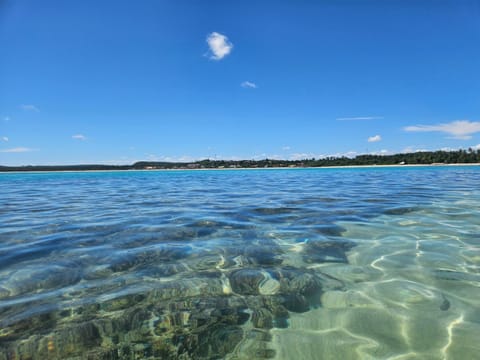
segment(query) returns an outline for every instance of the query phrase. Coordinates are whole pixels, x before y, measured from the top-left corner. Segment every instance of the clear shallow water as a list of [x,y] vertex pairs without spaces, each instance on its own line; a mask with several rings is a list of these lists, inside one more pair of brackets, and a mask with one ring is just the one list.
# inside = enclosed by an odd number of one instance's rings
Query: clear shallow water
[[480,349],[480,167],[431,167],[409,168],[125,172],[0,174],[0,359],[151,359],[158,358],[203,359],[218,358],[241,359],[476,359]]

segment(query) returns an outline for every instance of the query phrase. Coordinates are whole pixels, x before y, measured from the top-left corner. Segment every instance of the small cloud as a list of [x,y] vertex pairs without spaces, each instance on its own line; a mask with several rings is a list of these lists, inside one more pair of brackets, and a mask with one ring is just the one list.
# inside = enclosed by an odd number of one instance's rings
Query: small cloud
[[72,139],[84,141],[88,139],[83,135],[81,134],[75,134],[77,135],[73,135],[72,138]]
[[257,87],[258,86],[254,83],[249,81],[245,81],[241,83],[240,86],[244,88],[251,88],[256,89]]
[[415,152],[414,147],[410,146],[408,146],[401,151],[403,153],[411,153]]
[[382,140],[380,135],[377,135],[369,137],[367,141],[370,142],[378,142]]
[[10,117],[6,116],[4,117],[3,118],[4,123],[5,122],[8,122],[12,119]]
[[381,116],[366,116],[364,117],[346,117],[336,118],[337,121],[357,121],[374,120],[382,119],[385,117]]
[[449,134],[454,139],[463,140],[467,140],[472,138],[472,134],[480,132],[480,122],[472,122],[468,120],[458,120],[453,122],[434,125],[422,125],[408,126],[404,128],[405,131],[410,132],[443,132]]
[[284,146],[283,145],[282,150],[286,151],[291,150],[291,147],[289,146]]
[[37,150],[29,148],[23,147],[15,147],[17,148],[4,149],[0,150],[0,152],[5,153],[22,153],[35,151]]
[[39,108],[38,108],[34,105],[28,104],[30,105],[23,104],[19,106],[21,107],[20,108],[25,111],[38,112],[40,112]]
[[225,35],[215,32],[213,32],[208,35],[206,40],[208,44],[210,52],[210,58],[214,60],[221,60],[232,51],[233,45],[228,39]]
[[3,141],[8,142],[9,140],[9,138],[5,136],[4,136],[0,139]]

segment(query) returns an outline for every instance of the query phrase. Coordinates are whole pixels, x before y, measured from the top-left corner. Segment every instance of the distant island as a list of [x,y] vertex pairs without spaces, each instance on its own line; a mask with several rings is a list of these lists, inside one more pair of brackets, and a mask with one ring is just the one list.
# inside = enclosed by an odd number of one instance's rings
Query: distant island
[[248,168],[289,168],[312,167],[357,166],[388,165],[432,165],[455,164],[469,164],[480,163],[480,149],[476,150],[469,148],[468,150],[444,151],[432,151],[405,153],[390,155],[360,155],[352,158],[348,157],[327,157],[318,159],[288,160],[269,159],[257,160],[216,160],[208,159],[192,162],[170,162],[142,161],[129,165],[44,165],[8,166],[0,166],[0,172],[37,171],[83,171],[106,170],[145,170],[168,169],[205,169]]

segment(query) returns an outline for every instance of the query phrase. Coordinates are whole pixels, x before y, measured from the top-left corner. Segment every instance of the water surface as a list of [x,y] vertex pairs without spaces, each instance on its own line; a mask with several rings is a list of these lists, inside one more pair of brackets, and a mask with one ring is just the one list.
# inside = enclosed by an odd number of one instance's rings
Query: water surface
[[0,174],[0,359],[220,359],[475,359],[480,352],[478,337],[480,330],[480,167],[403,167],[395,168],[246,170],[224,171],[154,171]]

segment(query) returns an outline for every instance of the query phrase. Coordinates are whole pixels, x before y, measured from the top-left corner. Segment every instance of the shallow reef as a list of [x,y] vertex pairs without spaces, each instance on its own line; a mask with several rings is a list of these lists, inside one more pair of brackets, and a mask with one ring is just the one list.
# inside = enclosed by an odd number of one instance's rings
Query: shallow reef
[[[29,303],[3,308],[0,312],[2,320],[0,335],[0,360],[43,359],[216,359],[228,357],[233,359],[274,357],[275,351],[269,347],[269,329],[288,327],[289,314],[305,312],[312,308],[321,306],[320,297],[325,288],[341,290],[343,286],[340,280],[333,281],[318,270],[284,264],[285,251],[270,237],[263,240],[249,234],[247,243],[244,236],[240,236],[228,245],[214,250],[194,250],[191,244],[161,244],[150,251],[134,249],[109,261],[108,265],[96,269],[89,261],[71,269],[55,267],[46,269],[30,281],[18,281],[28,269],[15,271],[0,287],[3,299],[41,290],[61,288],[67,285],[76,286],[76,291],[62,296],[73,299],[90,299],[73,306],[45,302],[42,307],[39,300],[32,301],[37,312],[29,312]],[[330,261],[347,262],[345,253],[355,244],[339,239],[322,238],[304,243],[301,255],[305,265]],[[125,275],[133,271],[142,274],[145,288],[136,288],[137,282],[128,279],[98,288],[80,287],[82,282],[99,281],[117,275]],[[193,224],[194,229],[204,225],[210,231],[215,231],[211,223]],[[126,295],[113,292],[121,287]],[[116,295],[106,296],[110,291]]]

